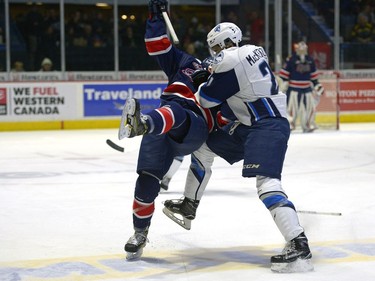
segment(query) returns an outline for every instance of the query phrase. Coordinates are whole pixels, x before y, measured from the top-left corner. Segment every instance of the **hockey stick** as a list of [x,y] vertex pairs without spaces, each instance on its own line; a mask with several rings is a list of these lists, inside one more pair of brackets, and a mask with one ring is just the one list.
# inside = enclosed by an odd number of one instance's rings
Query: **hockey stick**
[[110,147],[120,152],[124,152],[125,150],[124,148],[116,144],[109,139],[107,139],[106,142]]
[[312,211],[302,210],[298,210],[297,213],[307,214],[322,215],[340,216],[342,216],[342,213],[336,212],[324,212]]
[[166,11],[166,7],[165,6],[161,6],[160,9],[162,11],[162,15],[166,24],[167,27],[170,33],[174,44],[179,44],[179,40],[175,31],[168,15]]

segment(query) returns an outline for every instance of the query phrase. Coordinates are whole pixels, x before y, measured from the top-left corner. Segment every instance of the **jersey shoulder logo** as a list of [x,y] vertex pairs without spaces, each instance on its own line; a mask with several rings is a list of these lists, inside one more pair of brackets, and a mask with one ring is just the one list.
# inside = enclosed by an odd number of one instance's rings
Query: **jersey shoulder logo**
[[213,63],[216,64],[220,63],[223,59],[224,58],[224,54],[225,53],[221,52],[216,56],[215,57]]

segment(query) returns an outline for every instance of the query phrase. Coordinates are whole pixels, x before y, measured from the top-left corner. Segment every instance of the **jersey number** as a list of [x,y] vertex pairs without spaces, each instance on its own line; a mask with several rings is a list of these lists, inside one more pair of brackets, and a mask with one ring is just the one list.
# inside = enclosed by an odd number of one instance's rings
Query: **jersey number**
[[275,95],[278,94],[278,85],[271,69],[266,61],[263,61],[263,62],[259,64],[259,69],[263,76],[270,75],[271,77],[271,84],[272,82],[271,91],[271,95]]

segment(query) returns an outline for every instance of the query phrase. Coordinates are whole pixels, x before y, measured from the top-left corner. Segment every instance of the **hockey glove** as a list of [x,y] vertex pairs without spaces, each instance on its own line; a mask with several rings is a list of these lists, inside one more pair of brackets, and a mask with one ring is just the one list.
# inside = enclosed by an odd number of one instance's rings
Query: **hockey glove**
[[202,61],[202,66],[204,70],[207,70],[211,72],[210,70],[214,61],[214,58],[211,56],[210,56],[206,58]]
[[167,0],[149,0],[149,2],[148,6],[150,19],[157,18],[162,18],[162,12],[167,10],[168,2]]
[[325,90],[323,86],[319,83],[314,86],[314,91],[316,95],[320,96],[324,94],[324,90]]
[[289,81],[285,81],[281,80],[282,81],[280,85],[280,90],[284,93],[286,93],[289,87]]
[[193,80],[193,84],[196,90],[197,88],[198,90],[199,85],[207,81],[208,77],[210,76],[210,72],[206,70],[196,70],[191,76],[192,82]]

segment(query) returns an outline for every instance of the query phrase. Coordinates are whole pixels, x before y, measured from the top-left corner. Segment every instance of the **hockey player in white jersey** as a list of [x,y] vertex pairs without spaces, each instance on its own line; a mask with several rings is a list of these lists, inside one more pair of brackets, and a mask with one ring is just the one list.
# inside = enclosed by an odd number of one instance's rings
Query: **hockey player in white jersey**
[[208,45],[215,54],[215,59],[212,65],[212,74],[205,83],[201,84],[196,94],[199,98],[202,106],[210,108],[227,102],[228,108],[222,105],[222,111],[226,111],[224,116],[229,116],[232,112],[237,120],[230,123],[210,134],[205,144],[191,156],[193,160],[189,170],[183,199],[165,201],[163,212],[170,218],[185,228],[190,229],[191,220],[195,218],[197,208],[211,175],[211,168],[215,156],[220,156],[231,164],[243,160],[242,177],[256,177],[256,185],[259,198],[269,210],[277,226],[287,243],[282,253],[271,257],[271,270],[277,272],[301,272],[314,270],[310,260],[312,256],[304,230],[299,221],[294,205],[288,198],[281,185],[281,175],[290,132],[286,111],[286,95],[279,90],[277,82],[273,73],[269,66],[267,56],[262,47],[251,45],[238,46],[243,36],[241,31],[234,23],[221,23],[213,28],[208,34],[207,39]]

